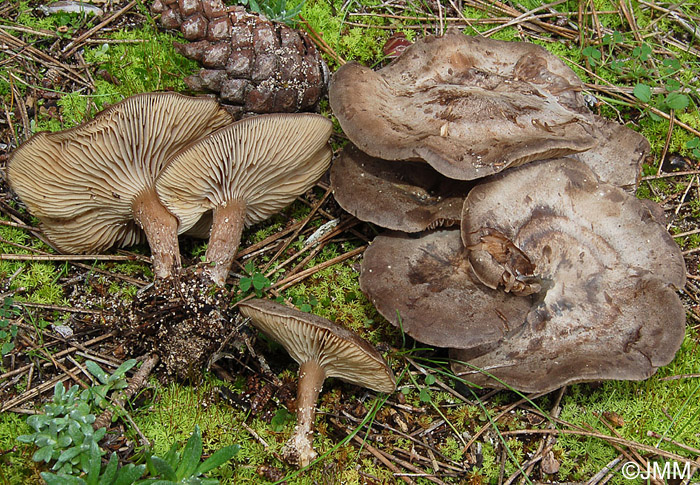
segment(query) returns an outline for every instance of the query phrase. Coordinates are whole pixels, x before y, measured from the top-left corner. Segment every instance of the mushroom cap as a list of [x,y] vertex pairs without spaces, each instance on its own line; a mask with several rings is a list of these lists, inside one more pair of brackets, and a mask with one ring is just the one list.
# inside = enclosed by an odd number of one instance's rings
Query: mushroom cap
[[579,92],[583,84],[563,62],[539,46],[522,42],[504,42],[478,37],[471,37],[452,31],[441,37],[426,37],[407,48],[398,59],[377,72],[353,62],[345,64],[333,76],[329,93],[331,106],[347,136],[363,151],[372,156],[388,160],[424,160],[445,176],[462,180],[480,178],[532,160],[555,157],[585,150],[593,146],[595,130],[587,114],[579,108],[584,105]]
[[446,229],[420,234],[420,237],[398,233],[389,233],[377,236],[365,252],[361,268],[360,287],[381,314],[389,321],[417,340],[430,345],[468,349],[473,354],[481,353],[494,347],[504,336],[520,327],[532,305],[532,298],[516,296],[485,287],[473,276],[457,229]]
[[332,154],[328,143],[333,123],[320,115],[304,113],[300,114],[276,114],[255,116],[238,121],[191,144],[174,156],[156,182],[156,190],[166,208],[178,218],[181,234],[193,227],[205,212],[234,200],[245,200],[246,208],[245,224],[250,225],[263,220],[286,206],[315,183],[328,168]]
[[318,362],[327,377],[335,377],[355,385],[372,389],[379,392],[392,393],[395,389],[395,379],[393,373],[377,350],[355,333],[326,319],[285,306],[270,300],[260,299],[252,299],[239,304],[239,309],[257,328],[284,347],[295,361],[300,364],[313,360]]
[[[492,351],[475,358],[469,352],[458,349],[450,350],[453,372],[473,384],[495,388],[512,387],[523,392],[545,392],[573,383],[611,379],[622,380],[643,380],[654,374],[658,368],[671,362],[682,343],[685,333],[685,310],[674,290],[656,278],[645,276],[637,278],[629,276],[602,283],[585,282],[583,291],[601,292],[582,303],[576,303],[576,291],[561,291],[570,295],[569,308],[565,307],[563,298],[558,306],[546,300],[534,307],[529,315],[527,324],[517,333],[505,339]],[[473,368],[482,369],[494,378]]]
[[602,181],[619,187],[631,193],[635,192],[639,184],[642,164],[651,149],[649,142],[645,137],[625,126],[613,121],[591,114],[592,119],[597,129],[596,145],[588,150],[574,154],[571,156],[587,164]]
[[74,253],[100,251],[115,245],[125,246],[145,241],[144,233],[133,220],[132,203],[139,195],[152,188],[155,179],[173,154],[192,141],[230,123],[233,119],[212,98],[190,97],[174,93],[145,93],[130,97],[98,113],[94,119],[70,129],[55,133],[39,132],[11,154],[8,165],[9,184],[34,215],[40,219],[44,233],[62,251]]
[[[465,199],[462,217],[462,241],[469,250],[469,259],[479,279],[490,288],[497,288],[506,279],[513,277],[527,285],[527,278],[556,278],[559,263],[585,267],[596,262],[603,277],[615,265],[632,271],[637,277],[649,274],[677,288],[684,287],[686,277],[685,262],[678,246],[663,226],[657,221],[648,206],[618,187],[600,181],[587,165],[572,158],[562,158],[528,164],[498,175],[474,188]],[[514,250],[505,254],[502,249],[507,246]],[[555,263],[555,255],[561,259]]]
[[[685,313],[674,288],[681,288],[685,281],[685,266],[680,250],[662,225],[657,222],[647,206],[621,189],[601,182],[585,164],[573,159],[558,159],[531,163],[496,176],[472,190],[465,201],[462,224],[462,237],[474,270],[485,284],[495,287],[512,282],[534,290],[533,303],[524,325],[504,339],[497,348],[472,360],[468,364],[482,368],[507,384],[523,391],[546,391],[573,382],[607,379],[644,379],[671,360],[681,345],[685,329]],[[472,382],[497,388],[502,384],[459,363],[452,368]],[[461,352],[453,352],[454,359],[465,360]]]
[[408,232],[418,232],[439,226],[449,226],[459,223],[464,199],[473,184],[444,177],[427,164],[420,162],[405,162],[399,163],[375,158],[366,154],[350,143],[334,161],[331,168],[330,176],[334,197],[341,207],[359,219],[376,224],[384,228]]

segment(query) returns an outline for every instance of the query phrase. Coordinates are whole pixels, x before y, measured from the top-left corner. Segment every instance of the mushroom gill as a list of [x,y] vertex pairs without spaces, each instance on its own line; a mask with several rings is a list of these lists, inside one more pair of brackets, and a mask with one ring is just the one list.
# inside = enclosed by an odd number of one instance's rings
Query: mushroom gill
[[232,122],[231,118],[213,99],[189,97],[173,93],[145,93],[130,97],[100,112],[94,119],[76,127],[56,133],[39,133],[26,142],[11,155],[8,165],[9,184],[33,214],[40,219],[43,232],[62,251],[72,253],[98,252],[114,246],[127,246],[148,240],[153,256],[154,273],[159,277],[166,277],[181,264],[177,240],[177,221],[161,204],[154,190],[154,181],[174,153],[194,140]]
[[283,208],[314,185],[328,167],[332,153],[328,143],[332,126],[329,120],[319,115],[304,113],[263,115],[246,118],[194,142],[174,156],[156,182],[157,192],[166,208],[178,218],[181,233],[190,230],[207,211],[212,211],[212,223],[204,272],[216,284],[223,285],[236,253],[244,226],[260,222]]

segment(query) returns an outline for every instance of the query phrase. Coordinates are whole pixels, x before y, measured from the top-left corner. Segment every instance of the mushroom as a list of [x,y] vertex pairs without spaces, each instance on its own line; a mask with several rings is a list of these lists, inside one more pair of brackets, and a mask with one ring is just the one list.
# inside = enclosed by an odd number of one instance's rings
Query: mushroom
[[356,63],[347,63],[334,74],[330,87],[330,104],[345,133],[361,150],[372,156],[388,160],[424,160],[447,177],[462,180],[480,178],[532,160],[549,158],[586,150],[594,145],[595,128],[588,114],[579,108],[584,105],[580,92],[583,84],[564,63],[541,47],[523,42],[504,42],[478,37],[468,37],[454,30],[441,37],[426,37],[406,48],[401,56],[385,68],[375,71]]
[[313,429],[316,402],[326,377],[335,377],[355,385],[372,389],[378,392],[390,393],[395,390],[395,379],[391,370],[378,352],[367,342],[351,331],[323,318],[288,307],[269,300],[254,299],[239,304],[239,309],[258,329],[283,346],[300,366],[296,405],[297,409],[297,423],[294,433],[283,449],[283,456],[289,461],[303,467],[308,465],[317,455],[313,448]]
[[146,93],[130,97],[102,111],[92,120],[76,127],[56,133],[41,132],[35,135],[12,154],[8,166],[9,184],[35,216],[40,219],[43,232],[62,252],[81,253],[101,251],[114,246],[127,246],[143,242],[145,234],[152,251],[154,273],[158,277],[168,276],[180,263],[177,238],[177,221],[161,204],[154,190],[154,181],[172,154],[192,141],[230,123],[232,119],[213,99],[189,97],[173,93]]
[[467,350],[450,349],[451,364],[454,374],[474,384],[494,388],[514,388],[523,392],[547,392],[569,384],[610,379],[623,380],[643,380],[654,374],[658,368],[671,362],[682,343],[685,332],[685,311],[675,291],[664,282],[649,276],[620,278],[602,284],[588,285],[588,290],[600,291],[600,295],[578,305],[574,300],[582,297],[586,289],[567,290],[567,297],[559,298],[559,303],[547,302],[548,296],[544,296],[544,301],[533,308],[519,332],[506,338],[492,351],[476,356]]
[[473,185],[472,183],[450,179],[442,175],[427,164],[420,162],[404,162],[400,163],[374,158],[362,152],[350,143],[342,151],[340,155],[333,163],[330,174],[331,182],[335,199],[345,210],[361,220],[371,222],[385,228],[407,232],[417,232],[438,227],[458,224],[461,219],[461,210],[465,196]]
[[645,137],[625,126],[596,115],[591,115],[598,132],[596,136],[596,145],[589,150],[573,154],[571,158],[576,158],[590,167],[602,181],[619,187],[631,193],[635,193],[640,181],[642,164],[651,149],[649,142]]
[[193,227],[206,211],[213,211],[210,238],[206,256],[209,266],[205,267],[205,273],[216,284],[223,285],[237,250],[244,226],[260,222],[289,204],[299,195],[310,189],[328,167],[332,153],[328,143],[332,127],[331,121],[321,116],[313,114],[275,114],[250,117],[232,124],[192,144],[174,156],[156,182],[157,192],[166,208],[176,216],[180,225],[180,233]]
[[475,356],[492,349],[509,333],[519,329],[533,303],[531,298],[515,296],[483,286],[473,274],[461,242],[459,229],[445,229],[414,235],[390,232],[376,237],[364,253],[360,278],[360,287],[377,309],[387,320],[418,341],[431,345],[467,349]]
[[560,262],[553,259],[557,255],[570,264],[582,265],[589,271],[595,263],[597,270],[610,272],[613,264],[640,275],[649,274],[677,288],[685,286],[685,264],[679,248],[663,226],[657,222],[649,206],[614,185],[602,183],[589,167],[572,157],[538,162],[531,167],[519,167],[497,176],[473,189],[465,199],[462,216],[462,241],[469,250],[469,260],[478,278],[489,288],[502,287],[517,294],[539,293],[542,281],[554,275],[546,272],[555,270]]
[[[473,189],[465,200],[462,223],[462,238],[475,273],[485,285],[522,295],[530,295],[533,303],[523,325],[503,339],[496,348],[465,363],[472,355],[463,356],[461,351],[453,351],[454,371],[477,384],[499,387],[506,385],[530,392],[550,390],[572,382],[606,379],[644,379],[671,360],[683,340],[686,314],[675,290],[684,286],[686,273],[682,253],[663,226],[656,221],[648,206],[619,188],[601,182],[585,164],[570,158],[536,162],[504,172]],[[472,366],[486,370],[482,374]]]

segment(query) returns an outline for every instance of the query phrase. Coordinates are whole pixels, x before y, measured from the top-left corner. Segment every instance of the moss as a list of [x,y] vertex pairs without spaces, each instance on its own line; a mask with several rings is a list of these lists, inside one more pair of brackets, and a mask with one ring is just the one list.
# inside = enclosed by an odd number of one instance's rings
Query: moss
[[[70,13],[62,12],[50,15],[39,14],[33,6],[34,4],[27,1],[20,1],[18,5],[19,14],[17,17],[17,23],[30,28],[34,30],[55,32],[61,27],[59,34],[65,38],[71,38],[78,28],[89,28],[94,24],[95,18],[93,15],[85,13]],[[29,39],[36,40],[36,36],[29,36]]]
[[99,71],[103,77],[112,81],[96,78],[93,92],[88,94],[81,92],[64,93],[57,102],[61,113],[61,120],[40,118],[34,127],[34,131],[56,131],[69,128],[81,123],[106,107],[134,94],[162,90],[186,91],[183,79],[197,69],[197,64],[181,56],[174,50],[173,42],[180,39],[169,34],[157,31],[154,26],[147,24],[139,29],[113,33],[108,37],[123,43],[106,43],[85,48],[84,55],[86,62],[99,66]]
[[40,467],[32,461],[33,447],[17,442],[16,437],[22,434],[27,434],[31,432],[31,428],[25,424],[25,416],[7,412],[0,414],[0,484],[4,485],[25,484],[37,484],[44,483],[39,475]]
[[[210,377],[196,387],[180,384],[171,384],[166,387],[155,386],[156,393],[150,405],[132,412],[133,419],[153,445],[153,451],[159,454],[165,453],[173,443],[185,443],[196,423],[201,427],[204,453],[210,453],[224,446],[236,443],[242,448],[233,460],[209,475],[219,479],[222,484],[256,484],[262,481],[256,470],[262,465],[271,466],[287,472],[290,477],[288,483],[303,485],[317,483],[329,474],[342,483],[363,483],[358,474],[358,457],[354,452],[355,448],[346,445],[335,450],[332,461],[326,460],[323,465],[314,467],[300,474],[273,458],[274,453],[278,453],[295,428],[294,420],[284,423],[281,431],[275,431],[270,423],[258,417],[251,416],[245,411],[232,408],[218,399],[217,387],[225,384]],[[314,440],[314,446],[320,456],[337,446],[338,440],[319,418]],[[371,474],[389,480],[392,475],[386,470],[373,465],[365,470],[371,470]],[[243,420],[269,446],[268,450],[258,439],[253,438],[240,424]],[[338,399],[339,391],[333,390],[336,396],[322,394],[321,399],[331,400]]]
[[[606,382],[597,387],[586,385],[571,386],[562,403],[561,419],[579,425],[587,425],[606,434],[607,429],[594,414],[609,411],[617,414],[624,420],[624,426],[615,429],[622,437],[655,446],[659,440],[647,436],[648,430],[663,434],[674,440],[696,448],[700,445],[700,437],[695,433],[700,426],[700,417],[693,403],[697,402],[700,386],[692,379],[660,380],[665,377],[695,373],[700,363],[700,351],[698,347],[696,331],[689,329],[682,347],[671,364],[659,370],[656,375],[643,382]],[[562,451],[562,465],[559,476],[563,480],[580,480],[589,478],[600,470],[601,466],[617,456],[617,451],[604,441],[565,435],[558,437],[557,448]],[[686,454],[672,445],[662,444],[662,448],[681,454]]]
[[[324,41],[328,44],[333,51],[346,60],[355,60],[370,66],[383,58],[382,47],[390,32],[381,29],[361,28],[347,25],[348,14],[356,8],[367,8],[380,4],[375,0],[369,0],[361,2],[349,2],[343,11],[344,2],[337,0],[333,0],[326,2],[316,2],[308,1],[304,3],[302,15],[316,32],[321,33]],[[388,25],[388,20],[369,16],[361,18],[361,23],[370,25]],[[329,57],[325,57],[332,71],[338,67],[337,62]],[[294,0],[293,5],[301,2]],[[352,21],[358,21],[354,17]]]

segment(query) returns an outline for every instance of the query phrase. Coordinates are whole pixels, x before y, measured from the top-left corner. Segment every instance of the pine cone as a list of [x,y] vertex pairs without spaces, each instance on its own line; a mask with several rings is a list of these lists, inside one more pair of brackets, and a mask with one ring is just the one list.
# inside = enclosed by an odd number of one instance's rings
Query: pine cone
[[175,43],[176,49],[184,56],[197,61],[204,67],[199,73],[185,79],[186,84],[195,91],[209,91],[217,93],[223,105],[235,116],[239,117],[248,112],[257,113],[310,111],[315,109],[321,97],[325,94],[328,81],[328,70],[313,43],[306,34],[291,28],[284,24],[270,21],[263,16],[246,12],[242,6],[227,7],[219,0],[155,0],[151,11],[161,14],[160,22],[163,27],[170,29],[179,29],[190,43],[185,44]]

